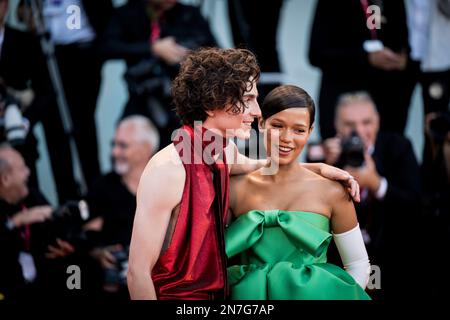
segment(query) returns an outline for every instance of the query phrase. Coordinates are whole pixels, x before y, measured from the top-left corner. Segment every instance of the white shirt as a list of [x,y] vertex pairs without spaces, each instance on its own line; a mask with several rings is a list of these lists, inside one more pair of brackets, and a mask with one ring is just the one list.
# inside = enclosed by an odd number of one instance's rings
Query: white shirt
[[433,1],[425,0],[407,0],[405,4],[406,6],[407,20],[409,35],[409,41],[411,48],[411,59],[418,61],[422,61],[427,53],[429,37],[430,23],[431,13]]
[[450,19],[444,16],[439,10],[437,4],[437,0],[428,0],[431,4],[431,9],[430,28],[428,36],[429,40],[426,54],[422,62],[422,70],[428,72],[440,72],[450,70]]
[[[380,176],[380,185],[375,194],[375,198],[379,200],[385,199],[384,198],[385,196],[387,191],[388,185],[387,179],[384,177]],[[370,156],[372,156],[374,152],[375,147],[373,145],[369,147],[367,151]],[[362,194],[361,196],[363,199],[367,198],[368,194]],[[368,191],[367,189],[364,190]]]
[[[92,41],[95,37],[95,32],[89,22],[83,7],[81,0],[44,0],[44,8],[43,12],[45,19],[46,27],[50,32],[53,43],[57,45],[63,45],[75,43],[79,43]],[[79,9],[79,14],[77,17],[77,11],[70,10],[72,5]],[[75,25],[78,20],[79,26]]]

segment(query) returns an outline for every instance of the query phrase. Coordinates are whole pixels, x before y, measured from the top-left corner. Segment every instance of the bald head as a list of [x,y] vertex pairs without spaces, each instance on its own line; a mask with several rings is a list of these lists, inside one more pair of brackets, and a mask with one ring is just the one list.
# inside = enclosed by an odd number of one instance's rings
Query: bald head
[[12,148],[9,144],[5,143],[1,144],[0,145],[0,176],[8,172],[11,168],[11,161],[14,157],[17,152],[17,151]]
[[0,147],[0,197],[10,203],[17,203],[23,199],[28,195],[28,190],[27,183],[30,172],[24,161],[23,157],[17,151],[7,144],[2,144]]

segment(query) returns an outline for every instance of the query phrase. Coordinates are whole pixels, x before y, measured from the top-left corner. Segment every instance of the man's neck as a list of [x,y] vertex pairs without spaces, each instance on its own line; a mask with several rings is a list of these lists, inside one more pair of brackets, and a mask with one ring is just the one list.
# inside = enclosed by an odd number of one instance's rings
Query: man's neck
[[127,173],[121,176],[121,178],[123,182],[131,193],[135,195],[136,194],[138,185],[143,171],[144,171],[145,165],[133,169],[131,170]]
[[0,190],[0,199],[9,204],[10,205],[17,205],[19,201],[17,201],[16,197],[14,197],[7,191],[9,190]]
[[153,20],[155,20],[157,21],[163,16],[164,12],[163,8],[161,6],[155,5],[147,1],[147,7],[149,11],[150,9],[152,21]]
[[219,129],[212,123],[206,119],[202,126],[206,129],[210,131],[223,137],[227,136],[225,130]]

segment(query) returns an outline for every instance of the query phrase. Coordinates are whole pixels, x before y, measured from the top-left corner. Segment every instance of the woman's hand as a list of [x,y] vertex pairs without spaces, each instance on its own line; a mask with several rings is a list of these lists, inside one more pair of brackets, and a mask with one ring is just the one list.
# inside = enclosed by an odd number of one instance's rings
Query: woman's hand
[[323,163],[302,163],[301,165],[305,168],[314,172],[328,179],[337,181],[344,185],[354,201],[360,202],[360,193],[359,186],[355,178],[346,171]]
[[360,202],[360,191],[359,186],[355,178],[346,171],[326,164],[321,164],[319,173],[324,177],[333,180],[335,180],[343,184],[346,188],[349,193],[355,202]]

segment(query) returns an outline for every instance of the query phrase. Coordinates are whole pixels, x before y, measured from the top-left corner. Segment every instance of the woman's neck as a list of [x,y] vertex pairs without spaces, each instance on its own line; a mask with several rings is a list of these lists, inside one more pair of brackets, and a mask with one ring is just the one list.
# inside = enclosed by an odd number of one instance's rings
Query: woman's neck
[[274,171],[276,167],[274,163],[270,162],[264,167],[261,170],[262,175],[266,177],[265,179],[270,180],[274,182],[281,182],[285,181],[292,180],[296,173],[300,172],[302,169],[297,161],[293,161],[293,162],[288,164],[282,165],[278,164],[278,168]]

